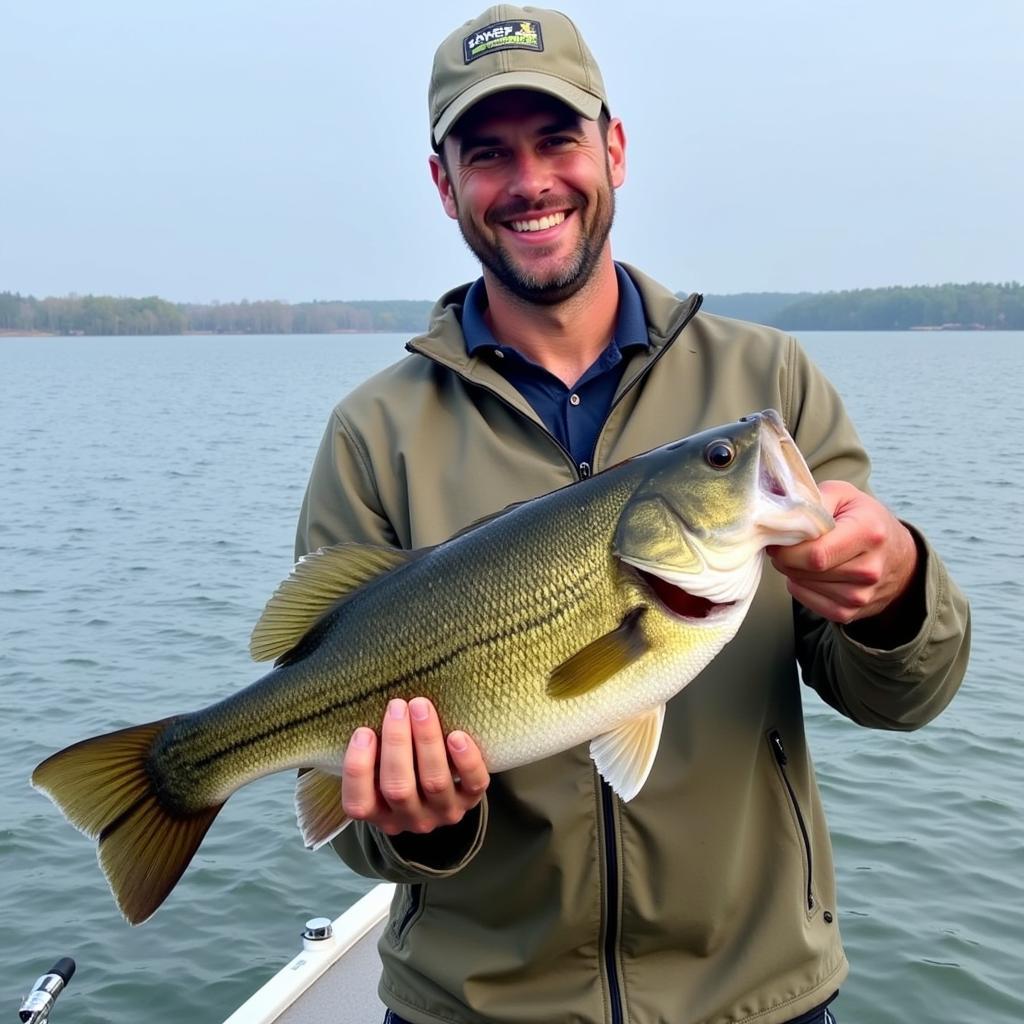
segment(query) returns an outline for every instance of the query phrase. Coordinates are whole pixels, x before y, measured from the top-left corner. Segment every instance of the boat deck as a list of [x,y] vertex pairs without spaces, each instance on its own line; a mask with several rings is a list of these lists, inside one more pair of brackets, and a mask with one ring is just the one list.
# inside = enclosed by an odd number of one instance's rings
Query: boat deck
[[383,1021],[386,1009],[376,994],[381,967],[376,944],[385,926],[394,886],[381,883],[332,923],[332,937],[318,941],[304,940],[304,949],[230,1016],[223,1024],[378,1024]]

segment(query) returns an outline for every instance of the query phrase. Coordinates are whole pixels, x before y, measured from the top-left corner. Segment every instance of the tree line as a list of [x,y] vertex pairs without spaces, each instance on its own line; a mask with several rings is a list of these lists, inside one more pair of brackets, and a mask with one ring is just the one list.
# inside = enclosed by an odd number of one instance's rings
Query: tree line
[[137,298],[116,298],[105,296],[74,296],[40,299],[3,291],[0,295],[0,330],[68,334],[107,335],[156,335],[179,334],[188,329],[186,317],[178,306],[156,297]]
[[154,296],[140,299],[103,296],[75,296],[39,299],[10,292],[0,292],[0,330],[7,332],[42,332],[67,335],[174,335],[188,333],[273,334],[392,331],[418,334],[426,326],[433,303],[426,301],[328,301],[291,304],[278,301],[196,304],[190,303],[174,304]]
[[[0,292],[0,330],[6,333],[35,332],[90,335],[173,335],[191,332],[273,334],[387,331],[415,334],[426,328],[432,303],[428,301],[320,301],[291,304],[277,301],[197,304],[169,302],[158,297],[122,298],[89,295],[39,299],[10,292]],[[1014,282],[878,288],[822,293],[750,293],[706,296],[703,308],[710,312],[759,322],[789,330],[900,330],[920,328],[1024,329],[1024,285]]]
[[1024,329],[1024,286],[1017,282],[997,283],[946,284],[937,286],[900,286],[784,296],[789,301],[781,301],[778,293],[751,294],[732,296],[707,296],[703,308],[711,312],[753,320],[790,331],[805,330],[905,330],[917,328]]

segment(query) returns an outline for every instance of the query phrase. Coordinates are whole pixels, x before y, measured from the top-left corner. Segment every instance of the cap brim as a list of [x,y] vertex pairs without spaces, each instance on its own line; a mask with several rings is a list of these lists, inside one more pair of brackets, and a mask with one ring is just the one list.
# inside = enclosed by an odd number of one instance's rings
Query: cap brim
[[557,98],[588,120],[597,120],[603,105],[602,99],[559,78],[542,73],[529,71],[509,71],[493,75],[464,91],[445,109],[432,129],[433,138],[436,145],[440,145],[455,123],[464,113],[481,100],[496,93],[514,89],[523,89],[542,92]]

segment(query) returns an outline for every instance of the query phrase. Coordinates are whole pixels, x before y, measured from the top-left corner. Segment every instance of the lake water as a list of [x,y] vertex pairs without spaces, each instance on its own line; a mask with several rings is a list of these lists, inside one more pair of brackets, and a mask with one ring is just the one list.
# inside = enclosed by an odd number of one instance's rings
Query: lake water
[[[228,803],[186,875],[157,916],[137,930],[123,923],[86,841],[26,782],[32,766],[56,749],[86,736],[203,705],[255,679],[247,637],[268,596],[290,568],[294,525],[315,447],[334,401],[368,374],[401,355],[404,337],[376,336],[0,339],[0,717],[6,738],[0,748],[0,1014],[13,1019],[22,992],[58,955],[73,955],[80,969],[56,1011],[63,1022],[189,1021],[215,1024],[298,950],[300,927],[308,916],[337,914],[369,886],[346,871],[331,851],[305,852],[294,824],[291,777],[277,776],[243,790]],[[804,334],[803,343],[839,387],[876,462],[874,489],[902,516],[923,526],[973,600],[974,657],[962,692],[943,716],[921,732],[901,736],[859,729],[807,694],[809,730],[836,846],[842,928],[853,970],[836,1007],[841,1022],[1019,1022],[1024,1021],[1024,643],[1024,446],[1017,432],[1024,410],[1024,333],[848,334]]]

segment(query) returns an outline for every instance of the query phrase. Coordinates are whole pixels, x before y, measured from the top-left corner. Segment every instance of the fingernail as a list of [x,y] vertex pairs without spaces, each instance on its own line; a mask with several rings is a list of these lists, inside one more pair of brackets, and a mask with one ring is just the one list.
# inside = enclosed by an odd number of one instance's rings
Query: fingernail
[[354,747],[366,749],[370,746],[372,731],[366,728],[360,728],[355,731],[352,740]]
[[428,702],[424,699],[420,698],[416,698],[409,702],[409,707],[412,718],[418,721],[423,721],[427,719],[429,714]]
[[395,699],[389,702],[388,714],[394,720],[401,720],[405,718],[406,712],[406,701],[399,699]]
[[467,745],[465,734],[461,732],[454,732],[449,735],[448,740],[450,747],[456,752],[465,752]]

